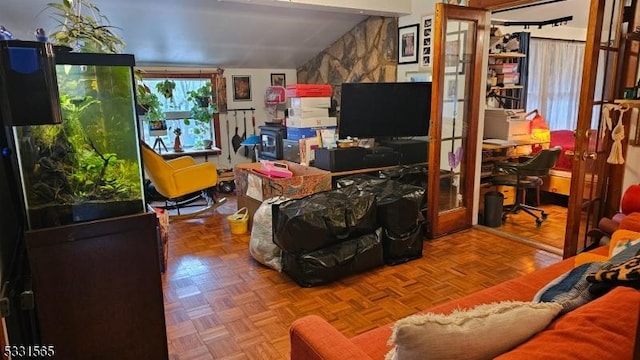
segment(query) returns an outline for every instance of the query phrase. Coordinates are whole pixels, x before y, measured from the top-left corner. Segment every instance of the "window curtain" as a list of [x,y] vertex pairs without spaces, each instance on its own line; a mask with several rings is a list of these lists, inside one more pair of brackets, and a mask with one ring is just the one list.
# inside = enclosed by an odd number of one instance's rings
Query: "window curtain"
[[537,108],[546,120],[551,130],[575,129],[577,123],[579,102],[585,47],[584,42],[571,42],[567,41],[532,38],[529,51],[529,65],[527,95],[527,112]]

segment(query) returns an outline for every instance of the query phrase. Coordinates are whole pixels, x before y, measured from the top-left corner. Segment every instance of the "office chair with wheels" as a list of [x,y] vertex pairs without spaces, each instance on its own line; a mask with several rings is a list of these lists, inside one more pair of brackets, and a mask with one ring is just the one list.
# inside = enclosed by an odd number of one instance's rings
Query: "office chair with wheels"
[[[542,222],[547,218],[548,214],[543,209],[525,204],[526,189],[535,188],[539,188],[543,182],[542,177],[548,175],[550,170],[555,164],[560,154],[561,148],[555,147],[555,148],[542,150],[533,157],[525,162],[520,163],[510,162],[499,162],[495,164],[496,168],[503,173],[492,178],[491,183],[495,185],[500,185],[511,186],[515,188],[516,197],[516,201],[515,205],[509,207],[507,211],[503,212],[502,221],[506,221],[507,215],[517,213],[521,210],[534,217],[537,227],[541,226]],[[521,202],[518,194],[522,191],[523,194]],[[540,211],[540,216],[536,215],[533,211]]]

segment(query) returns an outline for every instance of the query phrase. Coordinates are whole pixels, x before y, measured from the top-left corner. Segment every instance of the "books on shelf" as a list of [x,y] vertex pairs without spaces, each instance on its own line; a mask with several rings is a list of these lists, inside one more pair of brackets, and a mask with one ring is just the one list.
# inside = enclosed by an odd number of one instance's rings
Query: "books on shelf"
[[519,75],[521,75],[517,72],[513,72],[515,73],[496,74],[497,80],[497,84],[510,85],[514,85],[519,83]]
[[496,74],[505,74],[516,73],[518,70],[518,63],[500,63],[498,64],[490,64],[489,67],[494,70]]

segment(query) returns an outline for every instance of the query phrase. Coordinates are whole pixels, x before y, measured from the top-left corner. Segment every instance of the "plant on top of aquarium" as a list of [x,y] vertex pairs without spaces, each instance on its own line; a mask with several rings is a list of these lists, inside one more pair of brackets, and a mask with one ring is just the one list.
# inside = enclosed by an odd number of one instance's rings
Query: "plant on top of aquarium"
[[156,84],[156,89],[167,99],[173,100],[173,92],[174,90],[176,85],[174,81],[169,80],[165,80],[161,82]]
[[61,29],[52,33],[50,37],[54,44],[68,46],[75,50],[82,52],[109,53],[120,53],[125,44],[121,38],[112,32],[112,29],[117,29],[117,27],[111,26],[107,17],[101,14],[99,8],[89,0],[62,0],[58,2],[47,3],[47,7],[56,11],[52,16],[58,23]]

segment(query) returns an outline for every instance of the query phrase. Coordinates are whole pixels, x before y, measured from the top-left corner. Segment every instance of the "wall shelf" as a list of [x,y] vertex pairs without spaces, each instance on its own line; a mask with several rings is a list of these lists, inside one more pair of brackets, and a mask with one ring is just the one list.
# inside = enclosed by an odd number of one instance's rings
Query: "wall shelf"
[[522,89],[525,87],[522,85],[506,85],[504,86],[493,86],[489,89],[494,90],[501,90],[518,89]]
[[505,59],[522,58],[526,57],[526,55],[521,53],[513,52],[508,52],[506,53],[491,53],[488,55],[490,58],[494,58],[501,59],[499,58]]

